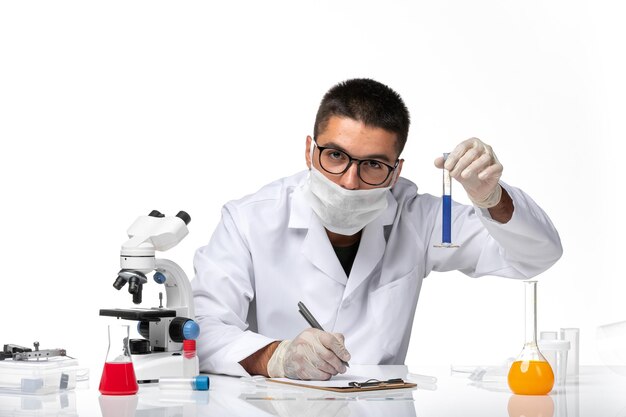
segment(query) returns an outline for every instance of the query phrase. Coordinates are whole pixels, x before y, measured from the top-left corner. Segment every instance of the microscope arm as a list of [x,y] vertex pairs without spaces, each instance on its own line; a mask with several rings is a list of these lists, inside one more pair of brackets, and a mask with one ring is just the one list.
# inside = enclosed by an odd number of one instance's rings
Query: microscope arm
[[185,316],[191,319],[195,319],[194,302],[190,283],[184,271],[178,264],[166,259],[156,259],[155,271],[164,275],[166,279],[164,283],[166,290],[166,307],[172,309],[187,308]]

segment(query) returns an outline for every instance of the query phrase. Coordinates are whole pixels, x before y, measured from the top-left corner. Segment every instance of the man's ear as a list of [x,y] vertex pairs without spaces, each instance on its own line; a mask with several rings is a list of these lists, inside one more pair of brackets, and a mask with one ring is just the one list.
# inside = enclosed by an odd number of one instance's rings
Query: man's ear
[[309,170],[311,169],[311,148],[313,145],[311,136],[307,136],[306,140],[305,155],[306,164]]

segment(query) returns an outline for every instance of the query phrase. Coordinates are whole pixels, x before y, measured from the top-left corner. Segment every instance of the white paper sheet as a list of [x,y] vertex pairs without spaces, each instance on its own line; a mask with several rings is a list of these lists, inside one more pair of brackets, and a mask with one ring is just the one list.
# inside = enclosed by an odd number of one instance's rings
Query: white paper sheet
[[294,380],[295,379],[283,378],[271,378],[267,380],[270,381],[287,382],[293,384],[305,385],[321,387],[348,387],[350,382],[364,382],[371,378],[361,376],[349,374],[335,375],[330,380],[324,381]]

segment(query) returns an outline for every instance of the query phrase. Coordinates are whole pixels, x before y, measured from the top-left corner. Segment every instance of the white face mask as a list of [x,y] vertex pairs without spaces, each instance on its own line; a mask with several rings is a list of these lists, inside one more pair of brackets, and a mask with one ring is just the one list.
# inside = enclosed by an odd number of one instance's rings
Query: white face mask
[[308,180],[304,188],[305,196],[314,211],[320,219],[325,228],[332,232],[347,236],[354,235],[379,216],[388,207],[387,194],[390,187],[378,188],[363,190],[348,190],[333,182],[311,165]]

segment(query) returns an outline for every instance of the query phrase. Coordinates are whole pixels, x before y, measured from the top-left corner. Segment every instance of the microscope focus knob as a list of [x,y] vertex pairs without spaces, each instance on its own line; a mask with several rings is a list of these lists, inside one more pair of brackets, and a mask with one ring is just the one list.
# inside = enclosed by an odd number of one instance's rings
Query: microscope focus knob
[[180,211],[176,214],[176,218],[177,217],[184,221],[185,224],[188,225],[190,223],[191,219],[190,215],[184,211]]
[[154,273],[153,278],[154,281],[159,284],[163,284],[166,282],[167,278],[162,272],[158,271]]
[[185,340],[195,340],[198,338],[200,331],[199,325],[194,321],[193,320],[189,320],[184,324],[183,329],[183,335]]
[[185,340],[194,340],[198,337],[200,330],[198,324],[194,321],[190,319],[182,317],[175,317],[171,322],[169,328],[169,334],[172,341],[176,342],[181,343]]

